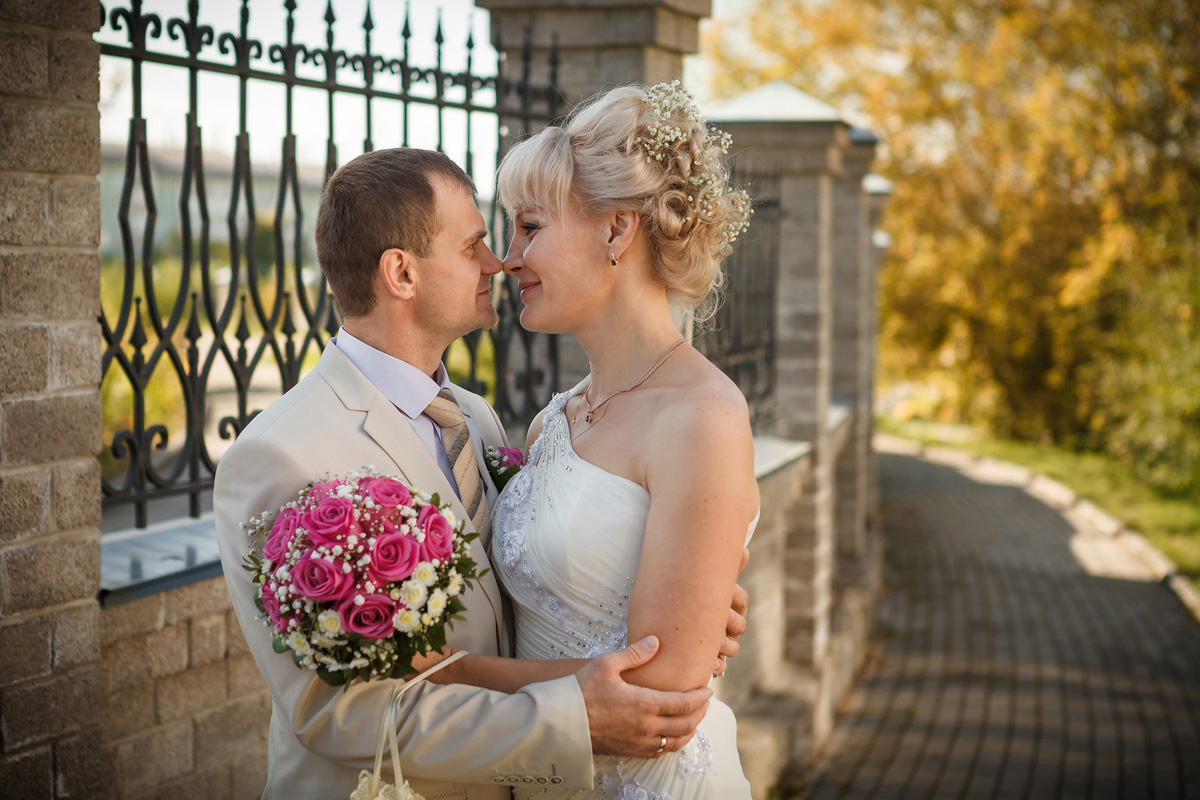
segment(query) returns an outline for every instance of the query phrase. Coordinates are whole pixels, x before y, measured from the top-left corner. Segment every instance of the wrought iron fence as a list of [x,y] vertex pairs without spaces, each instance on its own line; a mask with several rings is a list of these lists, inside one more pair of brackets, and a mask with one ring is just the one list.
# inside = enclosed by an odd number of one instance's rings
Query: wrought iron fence
[[[121,248],[104,271],[101,318],[106,424],[102,504],[107,508],[133,506],[136,527],[147,525],[147,504],[157,498],[187,497],[189,514],[199,515],[202,496],[211,489],[218,454],[271,398],[293,387],[340,324],[322,275],[306,260],[313,250],[304,221],[316,211],[298,159],[298,135],[325,135],[323,178],[333,173],[341,157],[335,142],[335,96],[362,98],[366,133],[361,149],[410,144],[410,112],[420,108],[436,112],[437,148],[442,149],[448,124],[461,120],[466,126],[465,170],[474,175],[473,125],[485,116],[496,122],[496,153],[506,140],[555,117],[560,111],[555,81],[558,56],[551,54],[549,85],[533,85],[528,32],[517,74],[511,76],[498,40],[493,53],[478,47],[468,32],[464,70],[443,67],[444,36],[440,16],[434,36],[435,64],[422,66],[410,59],[410,15],[391,43],[400,53],[393,58],[377,51],[370,5],[361,24],[361,51],[335,48],[333,3],[326,4],[324,47],[296,41],[295,0],[285,1],[281,43],[267,43],[251,36],[250,0],[241,0],[235,32],[221,32],[201,21],[199,0],[188,0],[185,15],[166,19],[145,11],[142,0],[130,0],[128,7],[101,10],[101,55],[128,65],[133,95],[120,195],[115,210]],[[529,420],[548,399],[558,379],[554,338],[530,334],[519,328],[516,286],[501,285],[497,294],[501,321],[497,328],[464,338],[457,359],[460,383],[490,395],[505,422]],[[144,95],[143,70],[149,64],[187,70],[188,90],[184,151],[180,154],[177,246],[168,258],[156,231],[159,203],[155,190],[146,111],[155,99]],[[225,101],[239,115],[228,176],[227,242],[213,239],[221,223],[211,218],[199,102],[201,77],[220,74],[236,78],[237,94]],[[251,155],[248,105],[249,87],[268,84],[284,87],[283,128],[271,221],[259,219],[254,182],[262,176]],[[375,103],[399,110],[399,132],[375,142]],[[324,94],[324,120],[306,106],[302,117],[293,96],[298,87]],[[504,241],[503,219],[493,203],[490,212],[493,242]],[[475,69],[483,54],[494,60],[496,70],[484,75]]]
[[726,263],[727,282],[724,291],[724,299],[714,318],[699,331],[696,340],[697,348],[723,370],[742,390],[748,402],[753,426],[756,431],[765,431],[774,418],[775,358],[775,314],[779,256],[779,178],[778,174],[738,171],[735,166],[734,181],[747,186],[753,198],[755,211],[750,227],[735,244],[734,251]]

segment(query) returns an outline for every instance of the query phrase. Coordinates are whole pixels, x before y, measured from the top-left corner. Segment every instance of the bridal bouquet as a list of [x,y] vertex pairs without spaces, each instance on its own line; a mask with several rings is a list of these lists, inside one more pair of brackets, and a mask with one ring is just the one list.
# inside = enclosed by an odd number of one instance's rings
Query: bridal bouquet
[[401,677],[414,673],[412,658],[445,647],[445,628],[466,609],[459,595],[477,577],[468,544],[479,534],[463,534],[464,525],[438,497],[411,488],[395,478],[364,471],[313,483],[301,492],[297,500],[254,517],[246,526],[254,544],[245,564],[259,590],[255,598],[265,624],[272,628],[274,650],[290,653],[297,667],[314,670],[325,683],[340,687],[359,677],[364,680]]

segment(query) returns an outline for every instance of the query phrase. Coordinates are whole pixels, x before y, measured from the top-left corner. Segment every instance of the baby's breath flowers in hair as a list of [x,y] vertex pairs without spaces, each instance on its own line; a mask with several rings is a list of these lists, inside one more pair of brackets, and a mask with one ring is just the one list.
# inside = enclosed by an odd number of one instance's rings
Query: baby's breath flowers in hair
[[723,160],[732,144],[731,135],[705,122],[695,103],[694,97],[676,81],[657,84],[645,90],[645,101],[651,112],[653,120],[644,136],[638,136],[634,142],[645,148],[647,163],[672,158],[672,150],[676,144],[689,144],[690,135],[676,123],[687,121],[705,126],[707,132],[702,141],[690,143],[690,154],[676,156],[686,164],[689,211],[686,218],[690,222],[697,216],[714,221],[719,215],[718,204],[728,195],[740,214],[726,221],[716,238],[719,246],[729,245],[747,228],[753,209],[747,192],[730,186]]

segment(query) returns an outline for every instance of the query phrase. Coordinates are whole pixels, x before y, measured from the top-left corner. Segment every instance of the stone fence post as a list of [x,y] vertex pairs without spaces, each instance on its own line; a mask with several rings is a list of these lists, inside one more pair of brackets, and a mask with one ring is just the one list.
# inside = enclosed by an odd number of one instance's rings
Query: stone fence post
[[833,467],[829,454],[829,404],[831,388],[833,246],[835,182],[841,173],[848,128],[834,109],[783,82],[776,82],[705,110],[710,119],[732,135],[736,148],[736,168],[756,173],[772,173],[780,175],[779,258],[776,315],[776,434],[811,443],[817,456],[810,484],[798,500],[784,555],[786,619],[785,654],[790,662],[819,667],[827,650],[832,597],[834,538],[833,515]]
[[863,184],[874,159],[877,140],[869,131],[851,128],[843,162],[843,170],[834,187],[834,257],[832,398],[852,411],[845,443],[837,457],[835,480],[836,487],[837,577],[839,584],[859,584],[866,577],[860,574],[867,548],[868,468],[871,447],[872,375],[873,348],[869,328],[874,309],[873,300],[874,272],[871,268],[871,240],[870,201]]
[[[549,81],[549,53],[556,43],[559,56],[557,86],[563,93],[562,113],[566,113],[584,99],[619,84],[668,82],[682,77],[684,56],[699,52],[699,20],[711,13],[711,0],[504,0],[477,0],[476,6],[489,10],[494,41],[498,33],[509,64],[518,64],[528,29],[534,64],[531,80],[541,84]],[[560,379],[556,391],[571,387],[589,373],[585,353],[572,336],[558,336]]]
[[0,665],[0,794],[13,798],[79,798],[105,796],[110,776],[101,759],[100,730],[102,702],[98,615],[100,485],[96,454],[101,448],[101,409],[99,389],[99,188],[98,46],[91,40],[100,18],[99,3],[89,0],[0,2]]

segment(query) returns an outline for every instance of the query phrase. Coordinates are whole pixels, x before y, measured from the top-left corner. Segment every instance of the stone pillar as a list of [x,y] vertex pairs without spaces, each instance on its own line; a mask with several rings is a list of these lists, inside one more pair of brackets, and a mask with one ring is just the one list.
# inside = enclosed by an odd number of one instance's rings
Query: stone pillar
[[786,657],[797,664],[820,666],[828,644],[833,572],[833,468],[829,455],[828,409],[831,389],[833,216],[835,179],[842,173],[842,155],[847,143],[847,127],[833,108],[780,81],[707,109],[707,117],[732,135],[738,171],[780,175],[779,257],[776,317],[776,434],[811,443],[817,455],[811,481],[798,502],[785,550],[786,596]]
[[[869,310],[867,317],[867,361],[866,380],[868,387],[866,398],[868,405],[865,417],[868,427],[866,435],[869,444],[874,434],[874,398],[877,357],[877,336],[879,317],[877,297],[878,275],[888,248],[888,236],[879,229],[884,209],[892,193],[892,183],[879,175],[869,174],[864,180],[864,188],[868,197],[868,211],[867,222],[869,242],[867,246],[868,268],[867,296],[865,301]],[[867,502],[866,521],[867,529],[877,536],[880,529],[879,516],[879,486],[877,460],[874,448],[870,445],[867,451]]]
[[874,276],[870,261],[871,233],[868,198],[863,183],[873,161],[877,139],[867,131],[851,128],[849,145],[843,157],[843,169],[834,189],[833,252],[833,343],[832,394],[835,402],[846,404],[851,412],[845,444],[837,455],[835,479],[836,490],[835,515],[839,583],[856,584],[862,581],[860,561],[866,553],[866,528],[868,480],[867,468],[871,433],[871,387],[869,375],[872,358],[869,336]]
[[[631,82],[658,83],[682,78],[684,56],[699,52],[699,20],[711,12],[711,0],[590,0],[586,2],[554,0],[477,0],[476,6],[489,10],[494,41],[498,33],[508,62],[507,77],[517,78],[527,30],[532,54],[531,81],[542,85],[550,78],[549,55],[556,43],[559,57],[557,84],[564,97],[563,115],[583,100],[610,87]],[[586,356],[574,337],[559,336],[559,391],[575,385],[589,372]]]
[[93,0],[0,3],[0,665],[0,782],[5,798],[79,798],[103,795],[109,780],[101,758],[99,725],[102,701],[98,623],[100,486],[96,454],[101,448],[99,376],[99,189],[98,47],[91,37],[99,22],[100,8]]
[[542,83],[548,78],[548,55],[555,40],[559,50],[558,86],[562,90],[568,109],[589,96],[618,84],[633,82],[654,83],[682,78],[684,56],[699,52],[698,21],[711,13],[711,0],[570,0],[479,0],[475,5],[490,12],[494,40],[498,31],[510,65],[519,64],[526,28],[529,32],[534,60],[533,80]]

